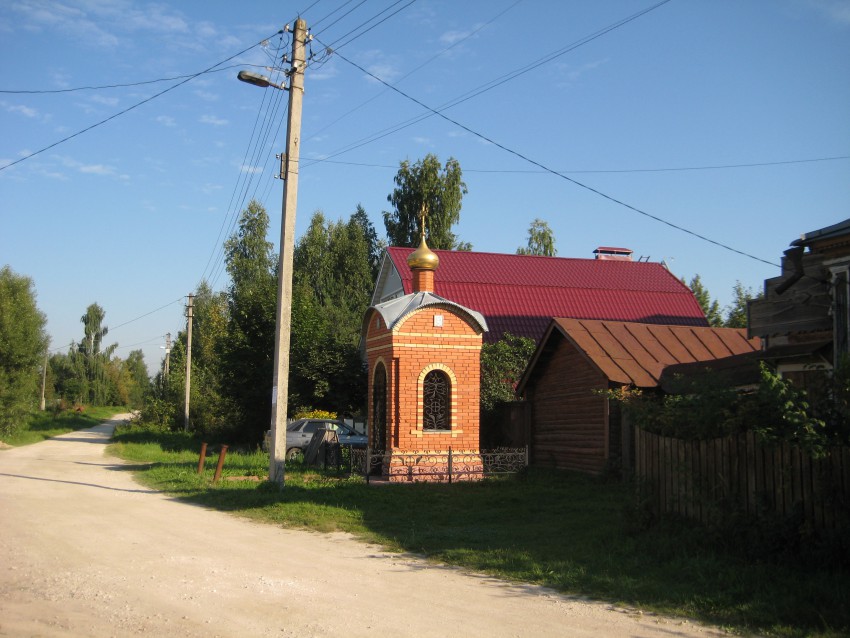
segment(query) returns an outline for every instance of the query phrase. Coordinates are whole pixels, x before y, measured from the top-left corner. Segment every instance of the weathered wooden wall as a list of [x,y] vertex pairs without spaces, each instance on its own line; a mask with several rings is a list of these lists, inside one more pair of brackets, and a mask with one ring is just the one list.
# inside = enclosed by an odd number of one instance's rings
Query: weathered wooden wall
[[755,515],[770,512],[784,517],[801,512],[805,521],[815,529],[834,529],[842,521],[846,524],[850,499],[850,447],[832,447],[825,458],[813,459],[799,448],[786,443],[770,446],[759,444],[754,434],[750,433],[703,441],[688,441],[655,435],[635,427],[635,474],[645,488],[655,511],[675,513],[709,524],[720,515],[720,503],[733,504],[749,514]]
[[608,460],[608,430],[607,399],[592,393],[593,389],[607,389],[607,380],[572,347],[562,341],[546,360],[538,363],[545,367],[535,376],[538,380],[529,399],[531,406],[531,465],[598,473],[604,470]]

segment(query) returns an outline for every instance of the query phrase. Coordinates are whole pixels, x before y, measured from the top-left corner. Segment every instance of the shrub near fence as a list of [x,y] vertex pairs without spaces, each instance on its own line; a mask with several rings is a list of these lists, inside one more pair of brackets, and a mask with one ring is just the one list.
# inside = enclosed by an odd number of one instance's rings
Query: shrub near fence
[[708,440],[685,440],[655,435],[635,427],[635,476],[647,491],[645,496],[656,513],[673,513],[706,523],[716,523],[724,508],[735,507],[739,511],[755,516],[770,513],[783,517],[800,516],[806,525],[815,530],[832,530],[847,526],[850,503],[850,447],[831,447],[823,458],[814,459],[796,446],[786,443],[768,446],[759,443],[753,432]]

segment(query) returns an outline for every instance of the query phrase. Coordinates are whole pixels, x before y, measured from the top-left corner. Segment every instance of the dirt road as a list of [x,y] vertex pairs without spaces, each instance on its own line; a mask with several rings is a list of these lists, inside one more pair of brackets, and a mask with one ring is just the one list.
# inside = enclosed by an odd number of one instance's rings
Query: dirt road
[[139,485],[132,479],[132,466],[104,454],[114,422],[21,448],[0,451],[0,636],[213,636],[466,636],[620,636],[624,637],[721,636],[722,632],[678,620],[671,620],[563,597],[540,587],[510,584],[451,568],[431,565],[415,557],[387,553],[341,534],[323,535],[262,525],[183,503]]

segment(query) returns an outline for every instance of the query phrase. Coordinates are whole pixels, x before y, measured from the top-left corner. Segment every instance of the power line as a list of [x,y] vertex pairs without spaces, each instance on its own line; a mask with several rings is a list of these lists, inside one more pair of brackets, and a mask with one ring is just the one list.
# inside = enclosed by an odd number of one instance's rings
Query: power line
[[[570,170],[558,170],[559,173],[570,174],[608,174],[695,171],[776,166],[844,160],[850,159],[850,154],[841,156],[834,156],[789,160],[732,164],[679,167],[642,168],[624,169]],[[551,171],[541,170],[480,169],[463,167],[464,173],[505,174],[547,174]],[[398,169],[398,165],[387,165],[367,163],[349,162],[327,159],[316,159],[310,165],[325,163],[374,168]]]
[[90,90],[105,90],[109,89],[134,87],[158,83],[174,81],[184,79],[191,79],[205,74],[216,73],[235,68],[240,68],[246,66],[258,68],[268,68],[264,65],[246,64],[239,64],[218,68],[214,68],[192,74],[187,74],[163,78],[116,84],[77,87],[61,89],[17,90],[6,90],[0,89],[0,94],[54,94],[76,92]]
[[[350,14],[366,2],[366,0],[361,0],[358,4],[328,25],[324,28],[326,30],[331,27]],[[314,29],[323,21],[342,9],[354,0],[348,0],[348,1],[324,17],[313,23],[311,28]]]
[[[617,21],[553,52],[547,54],[530,63],[475,88],[439,106],[435,111],[443,111],[458,105],[493,89],[563,55],[576,49],[614,30],[623,26],[671,1],[662,0],[656,4]],[[437,113],[426,113],[412,118],[361,139],[327,156],[334,157],[378,140],[431,117]],[[305,169],[313,164],[307,163]]]
[[[265,38],[259,42],[250,46],[201,72],[195,74],[162,91],[102,120],[28,155],[27,155],[0,167],[0,171],[5,170],[85,133],[125,114],[179,87],[195,78],[208,72],[222,64],[231,60],[260,45],[271,37]],[[276,33],[282,33],[282,29]]]
[[148,345],[152,344],[162,339],[166,335],[158,335],[144,341],[131,344],[123,346],[119,345],[117,349],[123,349],[132,348],[137,346]]
[[[418,0],[409,0],[407,4],[382,19],[357,35],[342,43],[336,48],[341,48],[349,44],[391,18],[416,2]],[[397,0],[397,1],[368,20],[362,23],[339,38],[340,41],[353,33],[392,8],[405,0]]]
[[763,259],[707,237],[640,209],[601,191],[567,176],[470,128],[436,110],[388,83],[359,65],[348,59],[341,54],[336,53],[341,59],[413,102],[454,125],[483,140],[521,159],[571,183],[641,215],[729,251],[772,266],[780,266],[777,264]]
[[[272,98],[267,90],[263,95],[243,159],[242,166],[249,168],[247,174],[242,171],[237,179],[216,240],[200,279],[198,285],[207,277],[208,270],[211,281],[214,272],[219,270],[220,259],[223,264],[223,249],[222,239],[225,234],[225,228],[229,232],[234,226],[237,212],[243,203],[248,189],[253,179],[253,173],[250,168],[257,162],[261,149],[265,147],[270,129],[270,124],[274,119],[282,99],[280,95],[283,91],[274,93]],[[275,100],[274,95],[278,98],[275,102],[274,109],[271,113],[266,109],[263,123],[259,124],[267,99],[271,102]],[[283,47],[283,37],[279,39],[276,57],[280,58],[280,52]],[[241,198],[237,200],[240,189],[240,184],[243,180],[245,185]]]
[[166,308],[177,303],[180,303],[185,298],[181,296],[181,297],[162,306],[139,316],[133,319],[124,322],[116,326],[114,326],[109,330],[113,331],[124,326],[128,325],[132,323]]
[[[440,51],[424,62],[409,71],[395,82],[396,85],[400,83],[444,54],[463,43],[494,22],[499,18],[522,2],[522,0],[516,0],[515,2],[483,24],[472,30],[465,36]],[[313,139],[329,128],[383,95],[388,90],[386,89],[380,93],[365,101],[356,106],[323,127],[311,135],[309,139]]]
[[[171,306],[182,301],[185,297],[181,297],[164,305],[115,326],[109,328],[110,332],[135,322]],[[69,348],[73,346],[75,342],[73,340],[66,345],[65,345],[50,349],[48,352],[53,353],[61,351],[65,348]]]

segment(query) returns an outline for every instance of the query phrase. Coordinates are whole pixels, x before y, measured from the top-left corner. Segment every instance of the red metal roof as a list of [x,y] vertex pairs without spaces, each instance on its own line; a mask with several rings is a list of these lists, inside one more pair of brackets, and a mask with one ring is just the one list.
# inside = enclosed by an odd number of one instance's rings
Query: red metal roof
[[[664,324],[708,326],[705,316],[691,291],[662,265],[657,263],[435,250],[441,263],[435,274],[435,294],[483,313],[489,326],[487,341],[496,341],[506,332],[539,340],[553,317],[564,317]],[[388,254],[401,278],[405,294],[412,293],[412,274],[405,261],[413,249],[389,247]]]
[[758,351],[761,345],[759,338],[747,339],[745,329],[662,325],[622,322],[555,318],[533,358],[520,383],[520,390],[533,379],[535,366],[542,352],[551,349],[551,340],[560,335],[581,352],[612,382],[646,388],[658,386],[662,373],[667,366],[698,362],[710,362]]

